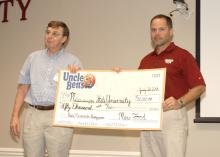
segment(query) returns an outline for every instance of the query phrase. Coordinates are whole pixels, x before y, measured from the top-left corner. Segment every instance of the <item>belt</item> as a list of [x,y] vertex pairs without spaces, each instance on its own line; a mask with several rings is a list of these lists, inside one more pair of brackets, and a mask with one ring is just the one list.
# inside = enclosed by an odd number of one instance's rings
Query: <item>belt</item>
[[32,105],[30,104],[28,105],[36,109],[41,110],[53,110],[54,109],[54,105],[45,106],[37,105]]

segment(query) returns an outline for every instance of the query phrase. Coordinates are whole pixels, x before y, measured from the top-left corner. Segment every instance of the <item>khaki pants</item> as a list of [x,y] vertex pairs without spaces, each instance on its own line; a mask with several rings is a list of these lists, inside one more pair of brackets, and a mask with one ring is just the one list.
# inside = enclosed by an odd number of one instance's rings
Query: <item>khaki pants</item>
[[185,156],[186,148],[187,136],[188,130],[188,126],[187,121],[188,123],[187,113],[185,108],[181,108],[183,109],[175,110],[171,110],[163,113],[163,127],[161,131],[142,131],[140,136],[141,152],[141,156],[144,157],[183,157]]
[[52,126],[53,110],[42,111],[31,107],[28,107],[26,111],[24,120],[23,137],[23,144],[25,155],[27,157],[44,157],[45,151],[46,150],[47,150],[49,157],[68,157],[69,155],[69,150],[71,146],[72,139],[73,133],[73,128],[55,127]]

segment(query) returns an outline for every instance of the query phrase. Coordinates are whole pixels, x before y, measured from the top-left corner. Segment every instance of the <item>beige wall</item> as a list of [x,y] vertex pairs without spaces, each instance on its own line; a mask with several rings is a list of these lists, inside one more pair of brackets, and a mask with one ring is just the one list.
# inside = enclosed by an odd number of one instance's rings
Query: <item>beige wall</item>
[[[9,125],[10,117],[16,90],[16,83],[19,71],[25,59],[30,52],[43,48],[44,46],[43,38],[46,25],[50,20],[62,20],[66,22],[70,28],[71,32],[71,39],[66,50],[72,52],[82,60],[85,69],[108,69],[114,66],[120,66],[129,69],[136,69],[141,58],[147,53],[152,50],[150,43],[149,32],[149,22],[152,16],[159,13],[166,14],[175,7],[172,0],[68,0],[64,1],[58,0],[32,0],[27,11],[27,21],[19,21],[21,14],[17,1],[14,1],[14,6],[8,7],[8,23],[0,23],[0,63],[1,77],[0,85],[1,89],[0,94],[0,148],[21,148],[21,141],[17,143],[12,140],[9,133]],[[82,129],[77,129],[74,137],[72,149],[79,150],[128,151],[139,152],[139,133],[134,131],[116,131],[104,130]],[[188,110],[189,120],[189,135],[187,157],[194,157],[198,156],[203,157],[216,157],[220,152],[219,146],[220,136],[220,125],[216,124],[193,124],[194,114],[194,107]],[[179,45],[190,51],[194,54],[195,50],[195,2],[188,0],[189,8],[194,12],[188,20],[177,14],[173,17],[175,33],[174,41]],[[3,7],[1,5],[0,12],[0,18],[2,18]]]

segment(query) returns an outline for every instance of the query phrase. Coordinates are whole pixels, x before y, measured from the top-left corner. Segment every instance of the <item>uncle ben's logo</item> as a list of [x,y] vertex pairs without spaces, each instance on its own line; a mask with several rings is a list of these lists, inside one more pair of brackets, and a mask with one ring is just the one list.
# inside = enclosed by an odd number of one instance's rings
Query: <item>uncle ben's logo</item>
[[94,85],[96,81],[96,79],[94,75],[92,74],[81,75],[81,73],[77,73],[73,74],[68,72],[64,72],[63,76],[63,80],[66,81],[67,85],[66,83],[66,89],[69,90],[73,88],[92,88]]

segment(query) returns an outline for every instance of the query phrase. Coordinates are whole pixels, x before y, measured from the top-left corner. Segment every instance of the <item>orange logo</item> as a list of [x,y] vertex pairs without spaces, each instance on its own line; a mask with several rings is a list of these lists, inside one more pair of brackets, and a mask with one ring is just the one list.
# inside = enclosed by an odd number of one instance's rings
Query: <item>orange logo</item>
[[96,79],[94,75],[92,74],[87,74],[84,78],[84,88],[92,88],[94,85],[96,81]]

